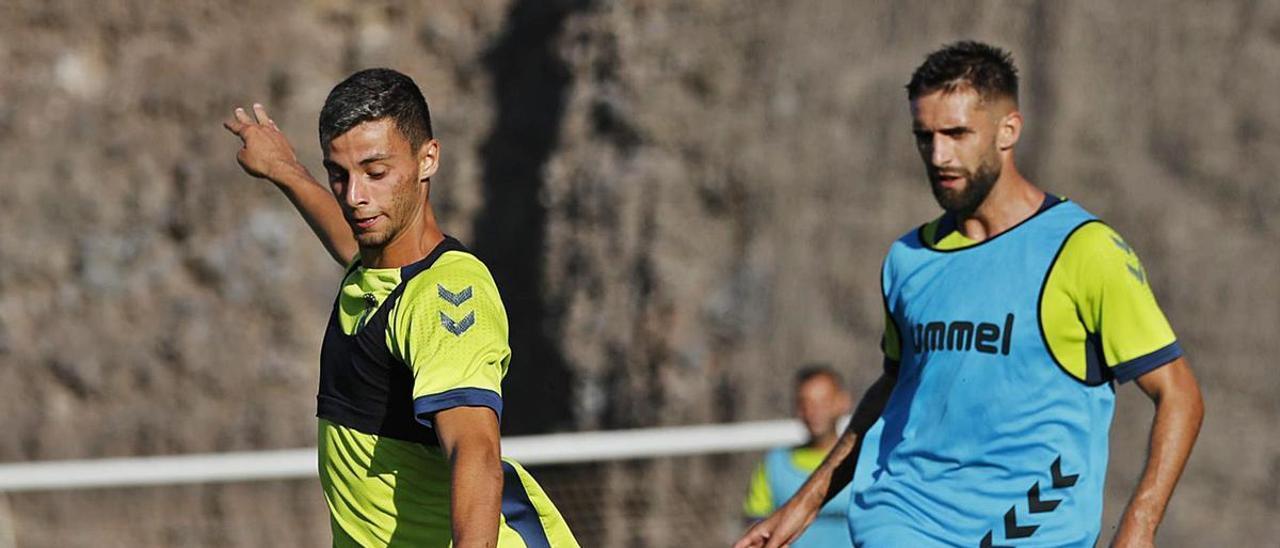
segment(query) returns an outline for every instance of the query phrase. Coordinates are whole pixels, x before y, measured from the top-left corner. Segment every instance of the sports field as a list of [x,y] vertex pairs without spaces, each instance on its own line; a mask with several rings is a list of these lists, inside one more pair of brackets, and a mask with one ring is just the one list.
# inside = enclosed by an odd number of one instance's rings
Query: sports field
[[[778,420],[791,416],[791,375],[809,361],[832,363],[858,393],[882,373],[881,261],[893,240],[938,215],[914,140],[904,84],[927,52],[961,38],[977,38],[1009,48],[1020,67],[1025,125],[1017,151],[1020,168],[1039,185],[1085,206],[1126,237],[1200,381],[1208,410],[1198,443],[1159,531],[1159,546],[1270,546],[1280,535],[1280,452],[1273,357],[1280,354],[1280,220],[1280,153],[1280,6],[1273,2],[995,2],[524,0],[190,2],[17,0],[0,8],[0,417],[0,464],[303,449],[316,445],[315,401],[322,336],[342,273],[277,189],[244,175],[234,160],[239,143],[221,125],[235,106],[263,102],[315,177],[326,175],[315,133],[319,111],[333,85],[357,69],[388,65],[414,78],[429,99],[443,160],[430,193],[440,224],[483,259],[503,293],[513,355],[503,387],[502,433],[507,437]],[[0,546],[317,546],[330,542],[324,498],[315,479],[273,479],[0,493]],[[741,506],[760,448],[671,456],[530,466],[586,547],[728,546],[742,530]],[[1108,542],[1142,470],[1153,406],[1131,384],[1118,386],[1100,544]]]

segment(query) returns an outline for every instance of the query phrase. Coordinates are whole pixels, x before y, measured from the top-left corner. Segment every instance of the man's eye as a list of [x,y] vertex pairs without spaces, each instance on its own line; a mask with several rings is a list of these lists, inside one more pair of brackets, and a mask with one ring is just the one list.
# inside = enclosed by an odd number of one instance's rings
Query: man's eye
[[377,180],[382,178],[386,175],[387,171],[372,171],[367,173],[370,179]]

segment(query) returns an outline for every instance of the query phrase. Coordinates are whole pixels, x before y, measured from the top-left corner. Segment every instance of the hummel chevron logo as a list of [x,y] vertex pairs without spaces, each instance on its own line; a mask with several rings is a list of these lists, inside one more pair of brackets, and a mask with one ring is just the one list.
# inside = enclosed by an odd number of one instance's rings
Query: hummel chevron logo
[[1133,248],[1124,241],[1118,237],[1114,235],[1110,237],[1117,247],[1126,252],[1126,254],[1133,255],[1135,254]]
[[[1030,537],[1037,531],[1040,526],[1035,524],[1019,525],[1017,519],[1017,508],[1015,504],[1005,513],[1003,521],[1005,539],[1009,540]],[[1038,480],[1027,490],[1027,501],[1029,514],[1040,514],[1054,511],[1063,501],[1062,499],[1042,499]],[[1062,458],[1060,454],[1052,464],[1050,468],[1053,489],[1062,489],[1074,486],[1078,482],[1079,474],[1063,475],[1061,468]],[[993,544],[994,529],[990,529],[980,541],[979,548],[1012,548],[1005,546],[1000,546]]]
[[1061,456],[1058,457],[1051,466],[1052,484],[1055,489],[1074,486],[1078,480],[1079,474],[1063,476],[1061,469]]
[[441,324],[444,328],[456,336],[460,336],[475,324],[475,312],[470,312],[460,321],[455,321],[442,311],[440,313]]
[[1117,236],[1112,235],[1111,239],[1118,248],[1125,252],[1132,261],[1125,263],[1129,271],[1140,283],[1146,285],[1146,275],[1144,270],[1139,262],[1135,251],[1131,246]]
[[989,530],[982,539],[980,543],[980,548],[1014,548],[1011,546],[1001,545],[997,545],[993,544],[993,532]]
[[1025,538],[1031,536],[1040,527],[1036,525],[1018,526],[1016,519],[1016,506],[1011,508],[1005,513],[1004,520],[1005,538],[1010,539]]
[[1027,495],[1028,505],[1030,513],[1041,513],[1053,511],[1063,501],[1059,500],[1040,500],[1040,491],[1039,484],[1037,481],[1028,491]]
[[1146,276],[1144,271],[1140,265],[1136,267],[1132,264],[1126,262],[1126,266],[1131,274],[1142,284],[1146,284]]
[[468,286],[464,289],[456,293],[451,292],[442,285],[437,283],[439,297],[452,304],[456,307],[461,305],[471,298],[473,294],[472,286]]

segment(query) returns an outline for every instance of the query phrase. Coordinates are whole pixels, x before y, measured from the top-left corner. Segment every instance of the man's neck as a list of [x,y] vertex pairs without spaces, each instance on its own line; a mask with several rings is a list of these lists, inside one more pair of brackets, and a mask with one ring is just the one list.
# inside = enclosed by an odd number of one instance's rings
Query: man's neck
[[399,268],[421,260],[445,238],[437,224],[429,204],[425,204],[422,213],[414,218],[413,222],[402,230],[390,241],[382,246],[374,248],[361,247],[360,252],[362,263],[368,268]]
[[956,222],[957,230],[970,240],[980,242],[1003,233],[1034,215],[1039,209],[1045,198],[1045,193],[1023,177],[1013,169],[1006,169],[1005,172],[993,187],[990,193],[974,213],[966,217],[957,217]]

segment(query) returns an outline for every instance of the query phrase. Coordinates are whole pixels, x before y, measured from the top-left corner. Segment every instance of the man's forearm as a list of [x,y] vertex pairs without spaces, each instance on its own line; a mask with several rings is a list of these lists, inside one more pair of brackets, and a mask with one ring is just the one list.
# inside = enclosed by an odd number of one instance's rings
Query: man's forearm
[[799,492],[807,498],[806,505],[812,507],[820,507],[833,498],[847,485],[851,482],[856,465],[857,453],[861,445],[862,436],[866,431],[856,431],[852,421],[842,434],[820,467],[811,475],[810,479]]
[[332,257],[345,267],[355,255],[358,248],[350,228],[346,222],[339,206],[329,189],[317,182],[301,164],[295,164],[271,174],[270,179],[286,196],[298,211]]
[[881,415],[894,386],[896,379],[886,375],[877,380],[866,392],[854,412],[848,425],[827,457],[802,488],[800,493],[809,499],[808,503],[820,506],[830,500],[852,481],[864,435]]
[[1184,375],[1188,378],[1179,382],[1180,389],[1168,389],[1152,394],[1156,407],[1149,443],[1149,454],[1142,477],[1123,515],[1115,542],[1116,546],[1141,545],[1153,541],[1155,532],[1162,519],[1173,492],[1192,450],[1203,418],[1203,404],[1199,390],[1184,363],[1177,363],[1178,375]]
[[450,456],[451,466],[451,522],[454,548],[493,547],[497,541],[503,482],[502,466],[499,455],[483,445],[471,446],[462,445],[456,448]]

